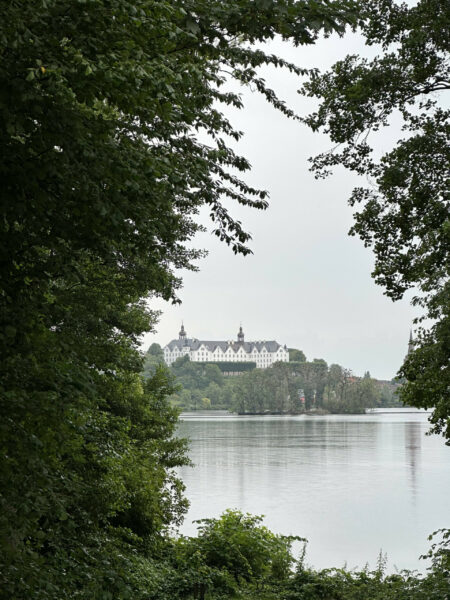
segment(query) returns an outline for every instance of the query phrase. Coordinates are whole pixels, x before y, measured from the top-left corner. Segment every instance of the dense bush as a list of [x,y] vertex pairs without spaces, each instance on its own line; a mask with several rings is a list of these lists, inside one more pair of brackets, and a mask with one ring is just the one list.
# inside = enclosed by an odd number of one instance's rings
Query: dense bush
[[219,519],[205,519],[198,521],[198,536],[194,538],[181,537],[176,544],[176,553],[181,569],[185,564],[191,568],[195,564],[195,577],[190,578],[193,591],[203,590],[203,592],[237,594],[250,585],[259,587],[276,582],[282,582],[289,578],[294,560],[290,550],[293,541],[301,538],[290,536],[276,535],[261,524],[262,518],[237,511],[227,510]]

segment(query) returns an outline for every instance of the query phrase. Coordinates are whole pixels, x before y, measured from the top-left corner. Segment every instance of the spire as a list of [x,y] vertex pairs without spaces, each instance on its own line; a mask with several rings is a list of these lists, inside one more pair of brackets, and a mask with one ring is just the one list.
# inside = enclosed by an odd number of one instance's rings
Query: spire
[[186,334],[184,326],[184,325],[183,321],[181,327],[179,334],[179,339],[181,340],[185,340],[186,338]]
[[237,334],[237,339],[238,343],[244,343],[244,333],[241,325],[239,329],[238,336]]
[[408,350],[407,355],[408,355],[415,350],[414,349],[415,344],[413,336],[412,329],[410,329],[410,335],[408,345]]

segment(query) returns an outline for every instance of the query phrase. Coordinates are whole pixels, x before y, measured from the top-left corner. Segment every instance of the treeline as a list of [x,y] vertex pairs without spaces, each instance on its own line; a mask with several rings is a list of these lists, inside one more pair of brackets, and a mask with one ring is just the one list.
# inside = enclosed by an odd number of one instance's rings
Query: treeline
[[[368,372],[361,378],[355,376],[348,370],[336,364],[329,365],[322,359],[315,359],[309,363],[301,350],[290,349],[290,363],[276,363],[270,368],[252,370],[236,377],[225,377],[217,364],[191,362],[187,356],[179,358],[171,365],[170,370],[179,386],[177,391],[171,398],[174,404],[184,410],[212,409],[224,409],[242,413],[298,413],[311,410],[338,413],[363,413],[366,408],[400,406],[395,392],[399,386],[397,382],[379,381],[373,379]],[[157,365],[164,362],[163,353],[159,344],[152,344],[147,353],[143,375],[147,377],[153,373]]]
[[336,364],[329,366],[323,359],[315,359],[311,362],[276,363],[270,369],[256,370],[241,377],[237,383],[233,409],[240,413],[262,413],[266,412],[285,413],[300,413],[306,411],[325,411],[335,413],[364,413],[366,408],[378,407],[382,405],[383,398],[379,383],[367,373],[362,378],[356,377],[348,370]]

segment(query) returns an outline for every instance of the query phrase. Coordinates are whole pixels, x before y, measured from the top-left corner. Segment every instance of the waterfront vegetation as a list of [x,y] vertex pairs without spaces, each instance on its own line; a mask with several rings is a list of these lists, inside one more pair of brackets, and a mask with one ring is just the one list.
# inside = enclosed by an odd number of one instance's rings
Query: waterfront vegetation
[[[450,530],[441,530],[435,533],[434,543],[427,557],[431,560],[431,566],[423,576],[411,571],[403,571],[388,575],[385,570],[386,558],[380,553],[377,565],[372,569],[367,565],[362,571],[334,568],[317,570],[307,565],[307,540],[296,536],[275,535],[262,524],[263,518],[229,510],[216,519],[203,519],[198,522],[198,534],[194,537],[180,537],[171,541],[159,580],[159,588],[148,596],[153,600],[163,600],[189,598],[196,600],[368,600],[448,600],[450,596]],[[302,548],[296,558],[292,551],[293,542],[301,542]]]
[[[191,362],[187,356],[178,358],[169,368],[170,373],[174,376],[178,389],[171,397],[172,404],[183,410],[221,409],[239,413],[262,414],[266,413],[297,414],[307,411],[314,413],[364,413],[367,408],[403,406],[398,397],[398,392],[401,386],[398,381],[378,381],[372,378],[368,372],[362,377],[356,377],[348,370],[336,364],[328,365],[322,358],[307,362],[304,352],[290,348],[290,357],[303,359],[301,361],[279,362],[266,369],[247,369],[229,376],[224,375],[217,364]],[[158,365],[164,365],[163,353],[160,346],[154,343],[148,349],[144,365],[144,377],[150,375]]]
[[[288,118],[298,119],[257,72],[265,64],[302,76],[306,70],[260,49],[276,35],[298,46],[314,43],[320,37],[359,25],[364,36],[395,46],[401,65],[389,57],[381,66],[397,64],[398,68],[387,80],[376,64],[372,88],[357,81],[349,94],[352,112],[338,108],[339,115],[356,115],[355,122],[337,128],[345,132],[378,126],[365,118],[378,112],[370,105],[359,122],[362,97],[389,91],[390,104],[381,99],[383,121],[390,110],[403,109],[420,91],[434,93],[440,84],[448,5],[437,0],[422,0],[416,7],[399,9],[388,0],[382,2],[263,0],[25,0],[0,3],[0,229],[1,262],[0,393],[0,598],[7,600],[158,600],[248,597],[297,599],[448,598],[448,549],[434,555],[434,567],[427,576],[336,572],[316,573],[302,566],[290,573],[289,541],[260,528],[258,519],[229,513],[217,522],[203,522],[198,538],[175,538],[170,533],[182,520],[187,505],[176,468],[187,463],[186,443],[174,437],[177,415],[167,399],[176,393],[170,375],[160,367],[142,381],[141,334],[154,329],[158,318],[146,301],[156,296],[177,302],[180,285],[179,269],[194,269],[203,252],[192,247],[193,235],[203,229],[198,216],[201,206],[210,211],[215,234],[236,253],[249,254],[249,235],[227,207],[234,202],[261,210],[267,207],[267,192],[248,185],[241,177],[251,165],[225,141],[242,137],[220,110],[225,107],[242,108],[242,97],[224,87],[229,79],[254,89]],[[404,367],[411,403],[435,408],[434,428],[450,437],[448,386],[448,287],[443,286],[448,219],[438,187],[446,181],[443,166],[445,113],[435,110],[436,119],[413,115],[409,124],[425,137],[411,136],[389,160],[390,173],[374,173],[378,186],[402,191],[388,195],[390,206],[400,206],[397,217],[379,227],[377,207],[372,200],[356,232],[370,245],[372,228],[376,232],[377,278],[382,285],[396,283],[394,297],[416,282],[426,296],[428,315],[437,320]],[[353,382],[332,379],[321,387],[330,371],[323,362],[299,363],[292,372],[274,368],[280,404],[301,381],[310,405],[313,388],[324,403],[353,397]],[[239,378],[239,385],[259,385],[260,372],[253,371]],[[205,365],[205,379],[221,388],[219,374]],[[317,78],[309,93],[316,96],[325,90]],[[330,112],[312,126],[320,129]],[[433,113],[434,100],[421,108]],[[360,384],[373,389],[370,377]]]
[[[251,600],[448,600],[450,596],[450,530],[435,532],[436,538],[428,557],[433,562],[426,575],[422,576],[414,572],[406,571],[389,574],[385,572],[386,557],[380,553],[377,565],[372,570],[368,565],[360,571],[334,568],[317,571],[307,565],[306,554],[307,541],[293,536],[275,535],[261,524],[262,518],[234,511],[226,511],[219,519],[202,519],[198,524],[198,535],[194,537],[181,537],[172,543],[173,553],[170,565],[164,573],[164,586],[155,598],[191,598],[198,600],[246,599]],[[303,542],[303,549],[295,559],[292,552],[293,541]]]

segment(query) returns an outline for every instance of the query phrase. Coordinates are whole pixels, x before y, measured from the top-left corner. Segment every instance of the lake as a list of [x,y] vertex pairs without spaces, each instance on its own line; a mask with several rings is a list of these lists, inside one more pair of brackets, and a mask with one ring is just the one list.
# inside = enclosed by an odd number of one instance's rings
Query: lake
[[178,435],[190,438],[190,456],[195,466],[179,469],[191,506],[181,532],[189,536],[196,533],[195,519],[218,516],[227,508],[234,508],[254,514],[265,515],[264,523],[274,532],[303,536],[308,539],[307,563],[317,568],[337,566],[363,567],[367,561],[373,567],[381,550],[388,555],[388,570],[408,568],[424,571],[426,564],[418,557],[429,549],[428,535],[438,528],[450,526],[450,449],[439,436],[425,436],[429,426],[425,412],[410,413],[407,409],[393,409],[389,412],[363,415],[292,416],[241,416],[210,412],[182,414]]

